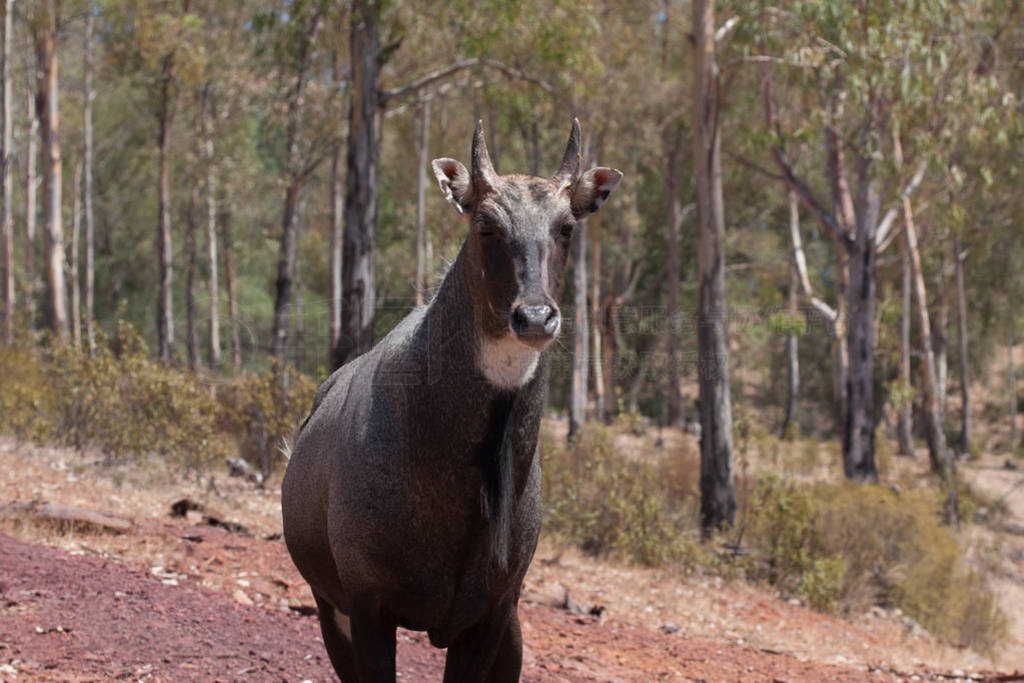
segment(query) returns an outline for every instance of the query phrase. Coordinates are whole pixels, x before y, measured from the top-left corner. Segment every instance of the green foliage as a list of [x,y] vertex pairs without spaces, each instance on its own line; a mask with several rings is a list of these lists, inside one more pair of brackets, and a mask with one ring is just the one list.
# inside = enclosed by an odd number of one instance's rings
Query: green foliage
[[[286,448],[301,421],[307,415],[317,387],[311,378],[274,362],[269,371],[259,374],[244,374],[233,381],[220,387],[217,394],[223,413],[223,426],[237,440],[242,456],[247,460],[259,465],[264,475],[269,475],[281,449]],[[282,382],[281,372],[287,372],[287,384]]]
[[981,574],[965,566],[963,549],[953,531],[941,523],[942,500],[933,490],[908,490],[898,495],[881,487],[852,484],[820,484],[804,486],[767,476],[759,483],[749,510],[747,539],[766,557],[759,575],[787,593],[797,595],[816,608],[835,611],[861,609],[871,604],[895,605],[937,635],[964,646],[989,651],[1006,635],[1006,620]]
[[557,444],[545,431],[539,445],[542,463],[545,516],[545,529],[569,540],[595,556],[617,555],[645,565],[656,566],[672,561],[683,561],[693,555],[696,538],[685,530],[694,526],[686,505],[694,500],[696,468],[695,455],[687,452],[671,455],[662,467],[634,459],[617,452],[614,446],[614,431],[603,425],[589,422],[569,447]]
[[0,370],[7,379],[0,400],[0,430],[20,438],[100,451],[107,463],[151,454],[194,470],[203,470],[238,450],[270,474],[277,451],[306,414],[316,387],[310,378],[290,370],[287,388],[282,387],[280,367],[276,366],[262,375],[245,373],[216,387],[203,377],[152,361],[142,336],[129,324],[122,321],[109,339],[100,334],[94,356],[68,345],[42,350],[32,347],[0,348]]
[[196,376],[163,366],[149,358],[148,349],[138,332],[127,323],[120,323],[114,336],[108,340],[100,337],[94,358],[70,345],[53,347],[45,363],[45,373],[54,398],[50,419],[57,441],[80,449],[89,448],[101,450],[109,461],[145,454],[177,459],[189,468],[199,469],[222,457],[226,451],[225,444],[214,436],[219,407],[209,388]]
[[847,562],[843,556],[815,557],[807,568],[801,575],[796,594],[810,606],[815,609],[826,612],[835,612],[838,607],[843,581],[847,568]]
[[915,397],[915,391],[913,387],[910,383],[901,381],[897,379],[889,383],[887,390],[890,402],[893,410],[898,412],[907,405],[912,405]]
[[806,315],[799,313],[792,313],[785,311],[779,311],[770,315],[767,321],[767,327],[775,335],[782,336],[795,335],[799,337],[804,335],[807,330],[807,324]]
[[48,385],[40,350],[29,346],[0,347],[0,375],[4,378],[3,389],[0,393],[0,432],[14,435],[21,439],[39,441],[50,437],[52,430],[46,416],[51,413],[55,397]]

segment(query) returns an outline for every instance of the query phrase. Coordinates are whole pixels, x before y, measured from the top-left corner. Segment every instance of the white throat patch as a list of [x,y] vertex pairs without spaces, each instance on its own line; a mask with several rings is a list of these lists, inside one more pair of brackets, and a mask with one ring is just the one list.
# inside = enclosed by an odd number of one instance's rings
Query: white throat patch
[[497,340],[481,335],[478,345],[477,365],[490,383],[503,389],[516,389],[522,387],[532,379],[538,364],[540,352],[527,346],[519,341],[510,333]]

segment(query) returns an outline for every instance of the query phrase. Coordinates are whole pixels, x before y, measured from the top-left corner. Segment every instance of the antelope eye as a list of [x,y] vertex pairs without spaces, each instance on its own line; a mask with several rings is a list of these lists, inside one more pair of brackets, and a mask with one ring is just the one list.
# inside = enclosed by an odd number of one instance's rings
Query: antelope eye
[[573,234],[575,226],[571,223],[566,223],[562,225],[560,231],[560,235],[564,238],[571,238]]
[[488,220],[483,220],[478,223],[478,231],[481,236],[486,237],[490,237],[498,235],[498,232],[493,222]]

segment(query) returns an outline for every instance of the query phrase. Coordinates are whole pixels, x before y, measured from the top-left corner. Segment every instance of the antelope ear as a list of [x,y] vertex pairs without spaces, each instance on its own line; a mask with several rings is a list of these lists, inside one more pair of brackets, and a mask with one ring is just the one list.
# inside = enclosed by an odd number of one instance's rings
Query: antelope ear
[[472,185],[470,175],[466,167],[458,161],[450,158],[441,158],[432,161],[432,167],[442,192],[448,202],[452,204],[460,214],[468,213],[471,207],[472,199]]
[[605,167],[597,167],[584,173],[572,189],[571,202],[571,209],[575,219],[581,219],[599,210],[621,179],[623,174],[618,170]]

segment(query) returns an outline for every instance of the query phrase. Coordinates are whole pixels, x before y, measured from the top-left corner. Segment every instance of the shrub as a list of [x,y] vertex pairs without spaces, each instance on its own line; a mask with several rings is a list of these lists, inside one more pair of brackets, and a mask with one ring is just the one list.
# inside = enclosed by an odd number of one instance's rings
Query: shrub
[[151,359],[143,339],[131,325],[120,321],[113,336],[98,335],[96,351],[91,355],[70,345],[54,345],[47,349],[27,346],[0,349],[0,372],[5,379],[0,398],[0,431],[15,434],[18,438],[102,451],[106,463],[150,454],[177,462],[190,470],[201,470],[237,450],[269,474],[277,460],[275,455],[283,439],[291,435],[307,411],[316,387],[308,377],[290,370],[286,387],[280,380],[283,369],[276,365],[262,375],[244,373],[217,387],[200,375],[165,366]]
[[12,434],[20,439],[36,441],[46,441],[54,439],[55,431],[48,416],[52,413],[53,392],[49,388],[45,364],[40,351],[31,347],[0,347],[0,375],[3,379],[3,389],[0,393],[0,432]]
[[199,376],[168,367],[150,359],[144,341],[131,325],[121,322],[110,339],[100,336],[94,356],[68,345],[57,346],[50,350],[46,369],[53,400],[52,422],[57,442],[80,449],[88,447],[102,451],[108,462],[147,453],[175,459],[190,469],[199,469],[224,456],[227,446],[218,436],[215,429],[219,407],[212,392]]
[[758,485],[748,521],[750,542],[764,555],[761,577],[817,608],[831,611],[861,609],[873,604],[897,606],[936,635],[965,646],[989,650],[1006,634],[1006,621],[982,575],[966,567],[964,552],[951,529],[941,523],[942,498],[935,490],[913,489],[898,495],[881,487],[848,483],[799,486],[776,477],[765,477]]
[[[264,479],[272,472],[282,449],[308,413],[317,388],[312,379],[293,370],[285,370],[276,361],[270,369],[262,374],[243,374],[219,389],[218,398],[223,408],[224,427],[236,438],[240,455],[251,463],[259,467]],[[288,371],[287,383],[281,381],[281,371]]]
[[595,556],[617,555],[642,564],[654,566],[691,556],[696,536],[681,531],[694,525],[687,522],[684,502],[692,492],[688,471],[685,465],[678,465],[675,457],[670,457],[663,469],[651,463],[628,458],[616,452],[613,445],[613,432],[602,424],[588,423],[569,447],[559,446],[548,433],[543,431],[539,445],[542,461],[546,530],[562,536]]

